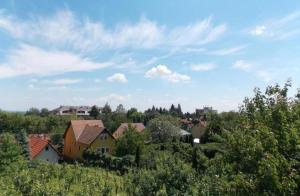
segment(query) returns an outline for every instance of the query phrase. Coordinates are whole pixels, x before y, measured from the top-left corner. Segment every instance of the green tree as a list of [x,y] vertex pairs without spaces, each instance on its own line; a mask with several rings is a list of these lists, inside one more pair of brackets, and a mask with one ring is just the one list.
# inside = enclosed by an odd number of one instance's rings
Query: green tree
[[42,108],[40,112],[40,116],[45,117],[49,115],[50,113],[48,109],[46,108]]
[[29,109],[26,113],[26,115],[40,115],[40,110],[37,108],[33,108],[33,107]]
[[116,109],[116,113],[120,113],[125,114],[126,112],[126,110],[122,104],[119,104]]
[[136,128],[133,126],[132,126],[129,124],[128,128],[125,132],[123,136],[116,140],[116,148],[115,152],[117,156],[124,156],[129,154],[131,155],[135,155],[137,151],[138,148],[139,150],[139,151],[143,148],[145,139],[145,136],[141,133],[137,132]]
[[179,138],[180,130],[180,128],[176,126],[173,125],[171,121],[166,120],[166,118],[155,118],[149,122],[147,129],[149,130],[151,138],[153,142],[164,142],[171,141],[175,138]]
[[12,163],[17,161],[20,157],[22,153],[21,149],[19,145],[16,141],[13,135],[8,133],[5,133],[0,135],[0,170],[3,169],[4,169]]
[[95,105],[93,106],[92,107],[90,112],[90,116],[94,118],[94,119],[98,119],[100,115],[99,108]]

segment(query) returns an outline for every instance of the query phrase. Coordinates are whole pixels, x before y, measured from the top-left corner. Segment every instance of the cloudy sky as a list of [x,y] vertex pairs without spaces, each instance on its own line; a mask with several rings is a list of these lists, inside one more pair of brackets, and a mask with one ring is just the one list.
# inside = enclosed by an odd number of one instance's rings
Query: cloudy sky
[[266,1],[256,0],[250,1],[214,0],[200,1],[160,0],[142,1],[138,0],[118,1],[91,0],[87,1],[35,0],[2,0],[0,4],[0,108],[6,110],[25,110],[31,107],[47,107],[51,109],[61,105],[102,105],[108,102],[113,106],[122,103],[128,108],[133,107],[143,110],[153,105],[169,107],[171,103],[180,103],[184,111],[192,111],[197,107],[209,105],[221,111],[236,109],[245,96],[251,96],[254,86],[263,88],[269,84],[281,83],[292,77],[294,93],[300,84],[300,2],[295,0],[287,1]]

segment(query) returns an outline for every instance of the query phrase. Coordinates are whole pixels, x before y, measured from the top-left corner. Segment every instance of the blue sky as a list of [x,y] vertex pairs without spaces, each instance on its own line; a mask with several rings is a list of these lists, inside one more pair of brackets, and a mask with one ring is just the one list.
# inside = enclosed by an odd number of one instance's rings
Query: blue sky
[[295,1],[243,1],[201,1],[197,0],[183,1],[175,0],[129,1],[85,1],[35,0],[9,1],[3,0],[0,4],[0,89],[2,93],[0,100],[0,108],[6,110],[25,110],[31,107],[47,107],[52,109],[60,105],[102,105],[108,102],[114,107],[121,102],[126,108],[133,107],[143,110],[153,105],[167,107],[171,104],[180,103],[184,111],[192,111],[196,108],[209,105],[221,111],[235,110],[246,96],[251,96],[254,87],[264,87],[277,82],[281,84],[289,78],[293,81],[292,94],[300,85],[300,1]]

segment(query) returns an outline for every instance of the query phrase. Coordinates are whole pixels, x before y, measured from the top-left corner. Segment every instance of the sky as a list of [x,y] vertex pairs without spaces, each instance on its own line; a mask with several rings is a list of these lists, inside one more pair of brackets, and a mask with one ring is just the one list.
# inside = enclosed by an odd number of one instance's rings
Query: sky
[[126,108],[135,107],[142,111],[154,105],[164,107],[180,103],[183,110],[191,112],[204,106],[211,106],[220,111],[236,110],[246,97],[252,96],[254,87],[264,88],[275,83],[283,84],[288,78],[292,79],[293,86],[291,92],[295,93],[300,84],[300,1],[296,0],[285,1],[261,0],[244,1],[232,0],[209,0],[205,1],[193,0],[153,0],[149,1],[131,0],[118,1],[92,0],[85,1],[75,0],[64,1],[58,0],[0,0],[0,89],[1,93],[0,106],[1,110],[24,111],[32,107],[53,109],[61,105],[103,105],[107,102],[113,107],[122,103]]

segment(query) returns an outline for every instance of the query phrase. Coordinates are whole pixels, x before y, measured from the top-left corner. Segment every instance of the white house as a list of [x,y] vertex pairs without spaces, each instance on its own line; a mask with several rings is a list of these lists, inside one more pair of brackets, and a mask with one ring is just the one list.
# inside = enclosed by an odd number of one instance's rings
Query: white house
[[60,156],[56,149],[51,145],[49,138],[46,134],[30,134],[29,137],[30,151],[31,159],[37,159],[45,161],[52,163],[58,163]]

